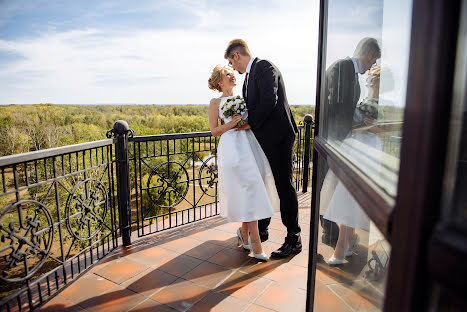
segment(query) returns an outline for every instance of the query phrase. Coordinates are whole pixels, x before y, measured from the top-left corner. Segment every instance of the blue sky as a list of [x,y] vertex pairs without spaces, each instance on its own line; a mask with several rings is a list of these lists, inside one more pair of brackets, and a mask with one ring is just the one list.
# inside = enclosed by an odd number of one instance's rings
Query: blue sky
[[[297,0],[293,1],[267,0],[253,1],[188,1],[184,0],[162,1],[50,1],[0,0],[0,104],[45,102],[69,104],[120,103],[165,104],[202,104],[219,95],[207,88],[207,80],[212,69],[217,64],[225,64],[223,53],[228,41],[234,38],[243,38],[248,42],[254,55],[271,60],[280,68],[285,80],[290,104],[313,104],[315,96],[318,14],[318,1]],[[237,74],[239,94],[243,77]]]

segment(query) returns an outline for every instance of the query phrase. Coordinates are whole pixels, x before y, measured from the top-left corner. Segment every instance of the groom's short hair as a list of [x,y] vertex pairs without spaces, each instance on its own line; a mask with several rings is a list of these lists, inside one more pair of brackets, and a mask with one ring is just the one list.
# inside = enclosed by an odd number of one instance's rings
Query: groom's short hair
[[248,46],[244,40],[240,39],[235,39],[231,41],[230,41],[223,58],[227,59],[231,56],[233,52],[237,52],[242,55],[245,56],[251,56],[250,50],[249,50]]
[[356,57],[369,56],[379,58],[381,57],[381,50],[379,46],[378,41],[373,38],[367,37],[360,40],[354,52],[353,56]]

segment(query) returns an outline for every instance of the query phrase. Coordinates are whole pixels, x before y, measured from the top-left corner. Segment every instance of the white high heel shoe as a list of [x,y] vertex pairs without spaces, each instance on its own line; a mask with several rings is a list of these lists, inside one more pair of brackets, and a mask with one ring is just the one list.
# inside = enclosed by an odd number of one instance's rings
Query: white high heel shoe
[[[248,244],[245,244],[241,234],[240,228],[238,228],[237,231],[237,235],[238,239],[242,246],[245,250],[249,250],[253,249],[251,247],[251,243],[247,245]],[[250,243],[250,239],[249,237],[249,241]]]
[[356,237],[352,245],[348,247],[345,253],[345,257],[347,257],[352,256],[355,251],[356,253],[356,250],[360,241],[360,237],[357,235],[355,235]]
[[264,252],[263,252],[260,254],[256,254],[253,249],[252,246],[251,239],[250,236],[248,240],[249,242],[249,247],[250,245],[252,252],[253,250],[253,257],[257,259],[258,260],[263,261],[267,261],[269,260],[269,256]]
[[333,256],[335,255],[332,255],[329,259],[327,263],[329,264],[327,265],[339,265],[344,263],[344,259],[338,259]]

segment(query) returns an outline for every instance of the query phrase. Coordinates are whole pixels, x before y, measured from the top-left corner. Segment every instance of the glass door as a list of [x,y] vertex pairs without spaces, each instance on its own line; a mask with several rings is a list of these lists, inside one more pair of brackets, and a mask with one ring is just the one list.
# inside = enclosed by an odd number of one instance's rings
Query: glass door
[[406,93],[412,14],[412,2],[404,0],[376,0],[366,1],[331,0],[322,1],[318,90],[318,134],[315,138],[315,168],[313,186],[313,198],[316,223],[314,265],[312,275],[314,286],[308,306],[313,305],[315,311],[333,310],[338,311],[378,311],[383,309],[391,246],[388,241],[390,217],[396,203]]
[[313,162],[312,218],[307,311],[411,311],[464,310],[467,306],[464,287],[467,276],[464,260],[467,256],[465,160],[466,72],[467,5],[465,0],[435,1],[370,0],[366,1],[321,0],[316,113],[317,128],[315,133]]

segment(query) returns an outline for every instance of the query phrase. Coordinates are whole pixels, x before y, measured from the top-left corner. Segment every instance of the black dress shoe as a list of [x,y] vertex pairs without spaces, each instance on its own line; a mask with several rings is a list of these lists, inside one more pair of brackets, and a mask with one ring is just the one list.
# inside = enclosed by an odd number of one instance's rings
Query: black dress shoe
[[293,243],[289,241],[286,240],[284,244],[277,250],[271,253],[271,258],[277,258],[275,259],[281,258],[285,258],[291,255],[292,254],[297,254],[301,252],[302,250],[302,246],[300,238],[297,242]]
[[259,234],[261,242],[264,242],[268,240],[269,235],[268,231],[260,231]]

